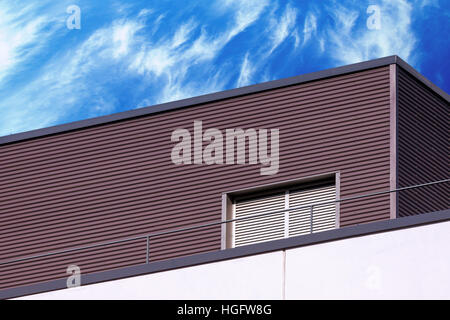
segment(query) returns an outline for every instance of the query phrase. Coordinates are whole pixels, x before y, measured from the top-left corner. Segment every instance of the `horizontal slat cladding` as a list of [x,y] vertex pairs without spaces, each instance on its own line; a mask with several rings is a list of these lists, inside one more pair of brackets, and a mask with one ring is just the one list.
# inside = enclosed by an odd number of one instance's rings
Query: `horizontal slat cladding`
[[145,263],[146,257],[146,244],[145,239],[139,239],[120,244],[107,245],[100,247],[59,254],[48,257],[44,257],[31,259],[24,262],[18,262],[0,266],[0,288],[9,287],[12,281],[16,286],[23,285],[35,282],[40,282],[69,276],[66,272],[68,266],[75,264],[80,268],[81,276],[92,272],[117,268],[133,265]]
[[[400,67],[398,67],[398,186],[401,187],[441,180],[449,178],[449,104],[416,80]],[[443,184],[429,186],[419,189],[401,191],[398,196],[398,208],[400,217],[442,210],[450,207],[450,183]]]
[[[0,261],[113,240],[221,220],[221,193],[331,172],[341,171],[341,197],[350,196],[389,188],[389,126],[389,67],[382,67],[360,72],[227,99],[190,107],[0,146]],[[174,165],[171,161],[171,133],[178,128],[186,128],[193,134],[193,120],[202,120],[204,129],[215,128],[222,130],[235,128],[280,129],[280,166],[278,174],[266,176],[260,174],[260,165]],[[0,289],[63,277],[68,264],[79,264],[83,273],[145,262],[145,244],[141,241],[139,245],[117,244],[115,252],[97,248],[83,257],[81,252],[28,261],[14,264],[13,273],[9,266],[0,265]],[[220,225],[203,229],[156,237],[150,240],[150,261],[154,261],[220,249],[221,240]],[[344,203],[340,204],[341,226],[389,218],[389,203],[383,200],[368,203],[360,207]]]

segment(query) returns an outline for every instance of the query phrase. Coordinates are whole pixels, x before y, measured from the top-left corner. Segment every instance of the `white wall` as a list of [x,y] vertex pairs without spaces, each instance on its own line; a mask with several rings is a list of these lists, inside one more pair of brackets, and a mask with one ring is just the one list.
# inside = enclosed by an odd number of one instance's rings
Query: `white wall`
[[450,299],[450,222],[442,223],[361,237],[294,249],[287,251],[286,260],[286,297],[290,299],[438,299]]
[[45,293],[25,297],[21,299],[251,299],[281,299],[282,293],[282,273],[283,269],[282,251],[265,254],[185,268],[101,283]]
[[336,241],[288,250],[284,259],[282,251],[158,273],[29,296],[20,299],[282,299],[284,295],[289,299],[450,299],[450,221],[425,226]]

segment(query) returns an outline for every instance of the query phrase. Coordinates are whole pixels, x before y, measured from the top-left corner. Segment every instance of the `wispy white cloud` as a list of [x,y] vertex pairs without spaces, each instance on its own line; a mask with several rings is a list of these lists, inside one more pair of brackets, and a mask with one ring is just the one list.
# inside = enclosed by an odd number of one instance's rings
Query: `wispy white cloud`
[[112,39],[113,43],[111,47],[113,51],[113,57],[117,59],[117,58],[122,57],[128,54],[130,47],[131,43],[135,41],[134,37],[137,32],[144,26],[136,21],[131,21],[124,23],[116,23],[112,28]]
[[[417,55],[415,51],[417,39],[412,27],[412,7],[433,9],[439,3],[434,0],[380,0],[382,26],[380,30],[369,30],[366,26],[366,4],[354,3],[344,5],[336,1],[305,6],[292,2],[270,2],[266,0],[217,0],[208,7],[209,16],[200,18],[191,14],[174,18],[170,12],[156,8],[138,8],[130,2],[117,2],[109,14],[94,30],[83,27],[79,33],[76,45],[68,36],[70,44],[51,53],[52,57],[34,69],[31,78],[8,91],[8,95],[0,98],[0,135],[51,125],[59,122],[100,115],[120,110],[145,106],[223,90],[231,86],[242,86],[285,76],[299,66],[298,62],[314,56],[331,60],[330,64],[346,64],[392,54],[398,54],[409,61]],[[19,9],[3,2],[0,7],[0,83],[10,75],[18,75],[21,67],[26,67],[34,56],[48,49],[57,29],[59,38],[69,32],[65,27],[65,6],[58,5],[62,15],[40,10],[34,5]],[[82,6],[82,17],[89,17],[91,7]],[[123,88],[132,83],[132,89]],[[122,88],[126,97],[121,97]]]
[[304,45],[316,34],[317,30],[317,19],[315,15],[311,12],[309,12],[306,16],[304,23],[303,32],[303,45]]
[[[256,21],[268,4],[267,0],[247,1],[226,0],[218,4],[222,9],[231,13],[233,18],[222,32],[212,34],[208,32],[207,28],[199,25],[193,19],[181,25],[170,37],[162,39],[157,42],[142,46],[140,50],[135,54],[134,59],[130,66],[130,70],[154,79],[154,77],[165,83],[159,95],[155,98],[158,103],[221,90],[229,80],[230,72],[223,72],[217,67],[212,66],[213,61],[227,44]],[[207,80],[203,79],[197,84],[192,78],[188,83],[186,76],[189,70],[202,64],[210,72],[205,76]],[[219,73],[223,77],[218,77]]]
[[209,93],[223,90],[226,82],[230,78],[226,71],[226,70],[221,69],[217,71],[208,73],[204,75],[206,77],[201,81],[186,81],[182,78],[172,77],[166,82],[158,96],[158,102],[164,102],[173,101]]
[[148,8],[143,8],[145,9],[141,9],[138,14],[138,17],[145,17],[150,15],[154,12],[153,10]]
[[323,37],[319,37],[318,39],[319,43],[320,52],[323,54],[325,51],[325,39]]
[[350,33],[355,25],[355,23],[360,13],[361,8],[352,8],[337,4],[335,7],[329,8],[330,13],[333,17],[335,24],[336,29],[346,34]]
[[293,35],[295,41],[294,43],[294,47],[297,48],[299,47],[301,40],[301,39],[298,29],[295,29],[292,34],[292,37]]
[[174,33],[171,37],[162,40],[156,43],[152,43],[147,41],[141,41],[139,49],[134,52],[131,57],[131,62],[129,68],[130,71],[143,75],[151,73],[157,77],[170,73],[174,70],[179,70],[184,67],[179,64],[183,59],[183,51],[186,55],[186,48],[180,48],[185,42],[189,40],[191,35],[197,24],[190,20],[189,22],[182,24]]
[[[255,41],[255,46],[252,51],[248,51],[241,63],[236,84],[239,87],[251,84],[257,82],[273,80],[276,76],[270,71],[270,65],[278,54],[277,49],[281,46],[286,43],[288,39],[291,40],[290,45],[295,49],[300,46],[301,40],[300,32],[297,27],[298,10],[288,3],[283,8],[277,3],[275,3],[265,17],[260,20],[263,26],[267,23],[263,33],[259,33]],[[291,52],[295,54],[295,50]],[[286,61],[290,57],[286,57]]]
[[286,38],[292,35],[297,42],[298,33],[295,29],[297,16],[297,10],[288,4],[285,8],[283,14],[279,17],[271,17],[269,29],[271,31],[270,36],[271,42],[271,46],[269,50],[269,55],[281,44],[286,40]]
[[[175,100],[210,92],[222,90],[233,75],[226,69],[212,63],[226,45],[255,22],[268,4],[267,0],[246,2],[234,1],[227,1],[224,5],[232,19],[218,32],[209,32],[207,26],[202,26],[192,17],[177,27],[172,26],[159,38],[155,38],[154,20],[158,26],[166,16],[150,9],[143,9],[133,15],[128,14],[133,10],[130,6],[118,6],[117,12],[126,12],[127,18],[117,18],[93,33],[70,50],[57,53],[49,62],[39,68],[38,74],[23,87],[0,100],[0,108],[2,115],[0,122],[0,135],[33,129],[51,125],[65,119],[71,119],[78,114],[91,117],[115,111],[119,106],[120,101],[113,88],[128,78],[142,77],[141,85],[134,89],[138,100],[128,107],[141,106]],[[21,41],[8,52],[1,54],[9,59],[5,66],[20,62],[18,53],[20,48],[41,39],[42,33],[46,26],[45,17],[37,17],[30,22],[24,19],[17,24],[17,28],[30,28],[30,38],[20,38],[20,33],[13,32]],[[202,76],[191,78],[186,76],[191,69],[204,71]],[[34,30],[42,31],[34,34]]]
[[334,20],[334,24],[330,26],[325,30],[331,56],[338,61],[345,64],[357,62],[390,55],[397,54],[405,59],[411,60],[416,41],[416,37],[411,26],[412,7],[410,3],[405,0],[397,0],[393,1],[383,0],[378,4],[381,10],[381,30],[369,30],[364,23],[368,16],[364,15],[361,17],[362,23],[357,26],[356,23],[361,13],[365,13],[364,8],[352,9],[340,5],[336,5],[329,10]]
[[234,11],[234,20],[231,26],[226,33],[226,41],[230,40],[235,36],[244,30],[258,19],[263,11],[269,4],[269,0],[249,0],[245,1],[237,0],[223,0],[218,2],[225,7]]
[[419,4],[420,8],[422,9],[427,6],[435,7],[438,8],[440,7],[439,0],[415,0],[415,2]]
[[117,105],[117,99],[111,91],[106,89],[105,83],[109,82],[105,72],[109,69],[114,70],[114,64],[128,54],[134,44],[133,35],[141,28],[136,21],[117,20],[108,28],[99,29],[78,46],[67,52],[57,57],[41,68],[40,75],[23,87],[20,91],[14,92],[6,98],[0,101],[0,108],[4,121],[0,121],[0,134],[7,134],[51,125],[63,117],[82,111],[82,107],[89,101],[89,108],[83,111],[90,117],[112,112]]
[[47,43],[56,30],[62,27],[62,25],[54,22],[58,21],[58,17],[54,11],[49,8],[43,13],[38,4],[33,4],[13,3],[13,4],[2,2],[0,6],[0,84],[9,75],[13,72],[17,72],[16,68],[39,52]]
[[237,87],[240,87],[248,85],[252,83],[252,75],[254,70],[249,59],[249,53],[247,52],[242,63],[239,76],[237,83]]

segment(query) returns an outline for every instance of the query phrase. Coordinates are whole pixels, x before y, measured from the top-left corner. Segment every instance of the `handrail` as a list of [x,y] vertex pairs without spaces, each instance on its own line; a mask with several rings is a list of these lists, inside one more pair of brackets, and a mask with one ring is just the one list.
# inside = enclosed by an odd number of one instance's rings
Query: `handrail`
[[[19,258],[2,261],[0,263],[2,265],[55,255],[88,249],[114,244],[141,239],[146,239],[146,263],[149,263],[149,238],[180,232],[215,226],[237,221],[254,219],[279,214],[288,211],[295,211],[306,208],[311,208],[311,213],[312,215],[312,208],[330,204],[356,200],[385,194],[428,186],[443,183],[450,182],[450,179],[446,179],[437,181],[389,190],[382,191],[361,195],[338,199],[334,200],[293,207],[268,212],[264,212],[249,216],[220,221],[218,221],[186,227],[157,232],[139,236],[125,238],[117,240],[96,243],[91,245],[77,247],[50,252]],[[312,223],[311,225],[311,233],[312,231]]]

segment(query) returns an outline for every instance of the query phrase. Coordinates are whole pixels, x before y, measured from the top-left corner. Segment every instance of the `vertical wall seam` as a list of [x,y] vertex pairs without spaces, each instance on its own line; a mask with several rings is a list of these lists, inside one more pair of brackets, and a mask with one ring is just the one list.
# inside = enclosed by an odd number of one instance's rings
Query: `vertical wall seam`
[[[399,135],[398,131],[399,125],[398,127],[399,113],[398,102],[399,98],[398,89],[398,66],[399,65],[395,64],[395,99],[396,97],[395,104],[396,128],[395,135],[396,142],[395,159],[396,168],[395,181],[395,189],[399,188],[400,187],[398,181],[399,181],[398,177],[399,151]],[[398,200],[399,198],[398,193],[395,199],[396,216],[394,217],[398,218],[399,216],[399,202]]]
[[[396,64],[391,64],[389,67],[390,98],[390,107],[389,105],[390,111],[390,126],[390,170],[389,181],[391,190],[396,189],[397,185],[397,129],[398,131],[397,122],[397,83],[396,68]],[[396,193],[390,193],[390,219],[395,219],[397,216],[397,198],[398,198]]]

